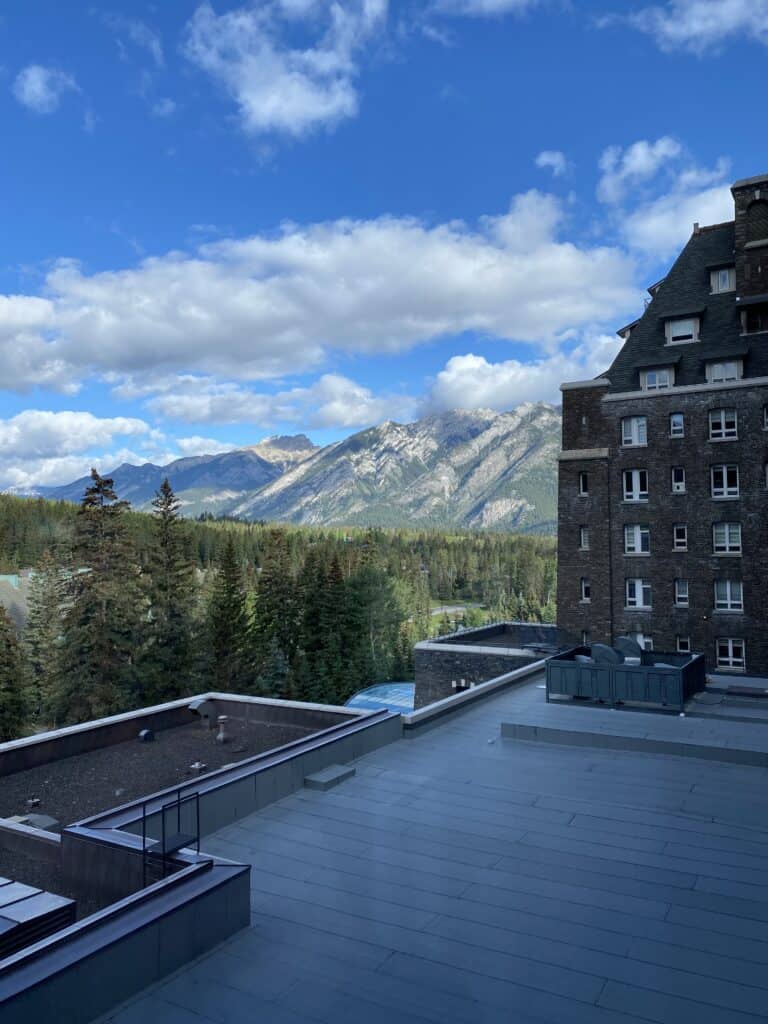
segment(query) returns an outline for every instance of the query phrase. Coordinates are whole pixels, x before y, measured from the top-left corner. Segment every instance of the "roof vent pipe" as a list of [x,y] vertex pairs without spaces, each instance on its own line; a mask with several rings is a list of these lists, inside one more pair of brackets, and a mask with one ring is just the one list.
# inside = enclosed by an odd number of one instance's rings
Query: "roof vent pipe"
[[219,730],[215,738],[218,743],[223,744],[229,741],[230,737],[229,733],[227,731],[226,727],[228,720],[228,716],[224,715],[219,715],[218,720]]

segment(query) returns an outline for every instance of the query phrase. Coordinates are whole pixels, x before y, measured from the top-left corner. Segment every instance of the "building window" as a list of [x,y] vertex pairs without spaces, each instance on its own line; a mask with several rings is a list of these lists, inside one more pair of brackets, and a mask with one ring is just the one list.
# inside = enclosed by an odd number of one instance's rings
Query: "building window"
[[745,643],[742,639],[726,638],[718,638],[716,641],[716,664],[718,668],[728,669],[734,671],[744,671],[746,666],[745,655]]
[[711,292],[715,294],[733,291],[735,290],[735,267],[725,267],[711,271],[710,278]]
[[676,319],[667,321],[665,325],[667,344],[671,345],[692,343],[699,340],[699,318],[686,318],[684,319]]
[[641,648],[646,651],[653,651],[653,641],[651,636],[646,635],[641,632],[632,634],[632,636]]
[[673,550],[678,551],[686,551],[688,547],[688,543],[687,524],[675,524],[673,528]]
[[742,321],[744,334],[759,333],[768,331],[768,304],[764,305],[761,304],[748,307],[742,311]]
[[716,465],[711,467],[711,492],[713,498],[739,498],[739,470],[737,465]]
[[691,654],[691,642],[689,636],[676,635],[676,649],[678,653],[687,654]]
[[580,582],[581,592],[581,601],[587,603],[591,601],[591,588],[590,579],[582,577]]
[[757,199],[748,206],[746,213],[746,242],[757,242],[768,240],[768,201],[761,199]]
[[743,611],[743,587],[741,581],[733,580],[716,580],[714,584],[714,607],[716,611]]
[[689,584],[687,580],[681,579],[676,579],[674,582],[674,602],[677,607],[688,607],[689,603]]
[[684,421],[684,415],[681,413],[671,413],[669,420],[669,433],[671,438],[679,438],[683,437],[685,432]]
[[579,487],[579,496],[587,496],[589,492],[589,487],[588,472],[580,472],[578,481]]
[[741,523],[715,523],[713,526],[713,550],[715,554],[741,554],[742,550]]
[[625,501],[648,501],[648,475],[646,470],[642,469],[623,470],[623,492]]
[[636,578],[626,579],[626,608],[651,608],[651,583],[647,580]]
[[581,526],[579,536],[579,546],[581,550],[588,550],[590,545],[589,544],[589,528],[586,526]]
[[768,431],[768,404],[763,407],[763,429]]
[[714,441],[738,439],[738,428],[737,411],[734,409],[716,409],[709,412],[709,440]]
[[743,367],[742,360],[733,360],[710,362],[706,364],[706,378],[709,383],[721,383],[733,381],[741,379],[743,375]]
[[671,474],[671,488],[673,493],[684,493],[686,489],[685,480],[685,471],[684,467],[672,467]]
[[641,371],[640,378],[640,385],[642,390],[650,391],[663,390],[672,387],[674,382],[674,372],[672,368],[661,368],[656,369]]
[[628,524],[624,526],[624,553],[629,555],[650,554],[650,528],[646,525]]
[[588,630],[582,630],[581,635],[581,646],[589,646],[590,642],[591,642],[590,633]]
[[647,417],[643,416],[634,416],[621,419],[621,426],[622,446],[626,447],[637,446],[643,446],[647,444]]

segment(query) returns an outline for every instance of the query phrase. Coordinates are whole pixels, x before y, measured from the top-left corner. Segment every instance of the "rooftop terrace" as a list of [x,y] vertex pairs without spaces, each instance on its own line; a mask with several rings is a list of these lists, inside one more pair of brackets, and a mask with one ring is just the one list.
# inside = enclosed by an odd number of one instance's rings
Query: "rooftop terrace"
[[[355,775],[328,792],[301,789],[205,837],[204,851],[251,866],[251,925],[219,947],[103,1019],[118,1024],[238,1024],[262,1019],[272,1024],[415,1022],[611,1024],[652,1021],[668,1024],[754,1024],[768,1019],[768,772],[762,767],[625,749],[605,749],[576,734],[578,717],[600,726],[583,732],[622,733],[612,722],[623,720],[643,739],[684,739],[692,727],[711,751],[736,724],[718,719],[691,719],[544,705],[543,676],[464,705],[464,711],[358,758]],[[572,744],[503,739],[500,725],[517,722],[547,728],[555,719],[571,728]]]

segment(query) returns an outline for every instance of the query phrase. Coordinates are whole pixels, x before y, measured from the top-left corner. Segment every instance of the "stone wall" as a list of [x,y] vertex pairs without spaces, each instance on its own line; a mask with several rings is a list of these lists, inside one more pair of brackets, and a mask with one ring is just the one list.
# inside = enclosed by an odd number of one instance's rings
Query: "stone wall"
[[415,653],[415,695],[414,708],[418,709],[461,691],[452,686],[452,681],[464,679],[468,683],[481,683],[512,671],[536,660],[537,656],[504,654],[501,650],[496,653],[485,653],[468,648],[452,647],[446,644],[443,650],[436,645],[417,646]]
[[[764,627],[765,606],[768,599],[768,491],[766,487],[768,432],[764,428],[763,409],[768,403],[768,387],[757,383],[746,386],[702,386],[678,392],[603,397],[602,429],[588,441],[592,449],[608,448],[608,458],[588,459],[569,457],[586,443],[575,425],[573,438],[565,430],[559,475],[558,624],[577,635],[588,630],[591,639],[609,642],[626,632],[650,635],[656,651],[675,651],[678,636],[690,637],[692,650],[705,655],[709,672],[716,670],[715,645],[717,637],[738,637],[746,642],[747,674],[768,675],[768,633]],[[740,498],[719,501],[711,497],[710,466],[731,463],[739,465]],[[715,522],[740,522],[742,527],[742,556],[714,555],[711,530]],[[715,579],[742,580],[744,591],[744,613],[715,612],[713,592]],[[738,410],[738,440],[709,441],[709,410],[723,408]],[[651,580],[653,608],[649,611],[625,609],[625,579],[633,577]],[[635,468],[648,470],[649,502],[623,501],[622,470]],[[620,420],[630,415],[646,415],[648,443],[645,447],[620,447]],[[624,524],[649,525],[651,554],[624,555]],[[581,424],[579,411],[589,391],[564,391],[564,423]],[[689,606],[684,608],[674,606],[674,579],[689,581]],[[673,525],[688,525],[688,551],[673,551]],[[677,411],[685,416],[685,436],[680,438],[669,437],[669,415]],[[678,465],[685,469],[685,493],[671,493],[671,470]],[[587,498],[578,495],[578,473],[587,470],[591,483]],[[590,549],[579,550],[579,525],[590,527]],[[591,603],[581,603],[580,577],[590,578]]]

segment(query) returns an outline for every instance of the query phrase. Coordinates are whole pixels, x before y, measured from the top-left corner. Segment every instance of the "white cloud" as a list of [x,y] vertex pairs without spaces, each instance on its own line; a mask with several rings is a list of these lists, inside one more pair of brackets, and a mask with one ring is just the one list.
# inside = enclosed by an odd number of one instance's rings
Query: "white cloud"
[[171,116],[176,111],[177,105],[171,98],[166,97],[158,100],[152,104],[151,111],[154,116],[163,118]]
[[[413,218],[384,217],[366,221],[343,220],[305,226],[286,224],[280,232],[202,245],[193,256],[177,252],[144,260],[132,269],[87,274],[75,263],[61,260],[46,277],[46,298],[7,297],[12,309],[28,303],[26,333],[34,339],[18,370],[4,377],[14,389],[31,385],[37,367],[52,386],[69,387],[91,375],[109,375],[113,386],[128,378],[134,390],[159,377],[190,373],[242,380],[277,379],[320,367],[332,353],[393,353],[465,331],[552,347],[571,332],[627,314],[639,301],[633,261],[619,247],[578,245],[561,239],[565,209],[557,198],[533,191],[514,198],[507,213],[483,218],[475,228],[458,221],[429,226]],[[12,371],[21,327],[13,319],[5,326],[0,298],[0,358]]]
[[177,439],[176,444],[182,454],[187,457],[203,455],[211,455],[223,453],[233,450],[234,445],[223,443],[217,440],[212,439],[199,436],[192,436]]
[[678,188],[642,206],[627,216],[623,225],[628,242],[635,247],[659,257],[672,255],[686,243],[692,232],[694,221],[704,225],[719,223],[733,219],[733,200],[729,188],[723,184],[690,193]]
[[124,36],[136,46],[145,51],[151,58],[156,67],[162,68],[165,62],[162,44],[159,34],[144,22],[139,19],[125,17],[119,14],[106,12],[100,15],[102,21],[115,35],[122,57],[128,59],[122,40]]
[[58,109],[62,95],[69,91],[80,92],[79,88],[73,76],[58,69],[35,64],[31,64],[22,69],[15,78],[13,85],[13,94],[19,103],[38,114],[51,114]]
[[549,169],[556,178],[564,175],[568,168],[568,162],[565,154],[560,151],[546,150],[539,153],[535,161],[536,166],[543,169]]
[[700,54],[713,50],[719,50],[728,40],[743,37],[768,46],[768,0],[670,0],[666,4],[646,7],[630,17],[629,21],[637,28],[653,36],[660,48],[666,51],[685,50]]
[[590,336],[571,351],[561,351],[530,363],[514,359],[492,363],[481,356],[470,354],[451,358],[438,374],[426,399],[425,405],[427,412],[440,412],[456,408],[474,409],[490,408],[505,412],[526,401],[561,402],[559,387],[563,381],[592,379],[606,370],[621,347],[621,339],[610,335]]
[[435,0],[434,6],[436,10],[442,13],[461,16],[495,16],[513,13],[521,13],[537,5],[541,0]]
[[[29,489],[39,485],[64,483],[88,471],[98,449],[111,444],[115,437],[125,436],[141,437],[152,433],[147,423],[139,419],[122,417],[110,418],[99,418],[87,412],[72,411],[54,412],[39,410],[27,410],[11,418],[0,421],[0,488]],[[115,460],[112,465],[121,460],[118,453],[108,457]],[[139,462],[139,457],[129,453]]]
[[0,295],[0,380],[7,389],[23,392],[37,386],[72,392],[77,388],[74,370],[62,355],[60,342],[47,340],[55,324],[56,311],[53,303],[47,299],[24,295]]
[[680,156],[683,151],[681,144],[671,137],[665,136],[654,142],[641,140],[623,149],[619,146],[612,146],[605,150],[600,158],[599,165],[602,175],[598,184],[597,195],[601,202],[614,204],[623,201],[628,190],[652,179],[664,165]]
[[387,418],[411,416],[416,407],[416,400],[408,396],[387,394],[377,396],[368,388],[339,374],[324,374],[308,386],[296,387],[272,393],[257,393],[231,382],[217,382],[210,379],[186,377],[180,378],[175,388],[167,388],[147,403],[151,411],[165,418],[193,423],[248,423],[260,426],[293,423],[306,427],[346,429],[370,425]]
[[[358,56],[362,48],[385,24],[388,0],[353,0],[343,5],[331,0],[273,0],[254,7],[242,7],[217,16],[209,2],[199,5],[186,27],[184,52],[188,59],[212,76],[237,103],[242,129],[251,134],[277,132],[299,137],[321,127],[330,127],[357,114],[358,96],[355,82],[358,72]],[[307,46],[293,45],[298,21],[302,32],[314,36]]]

